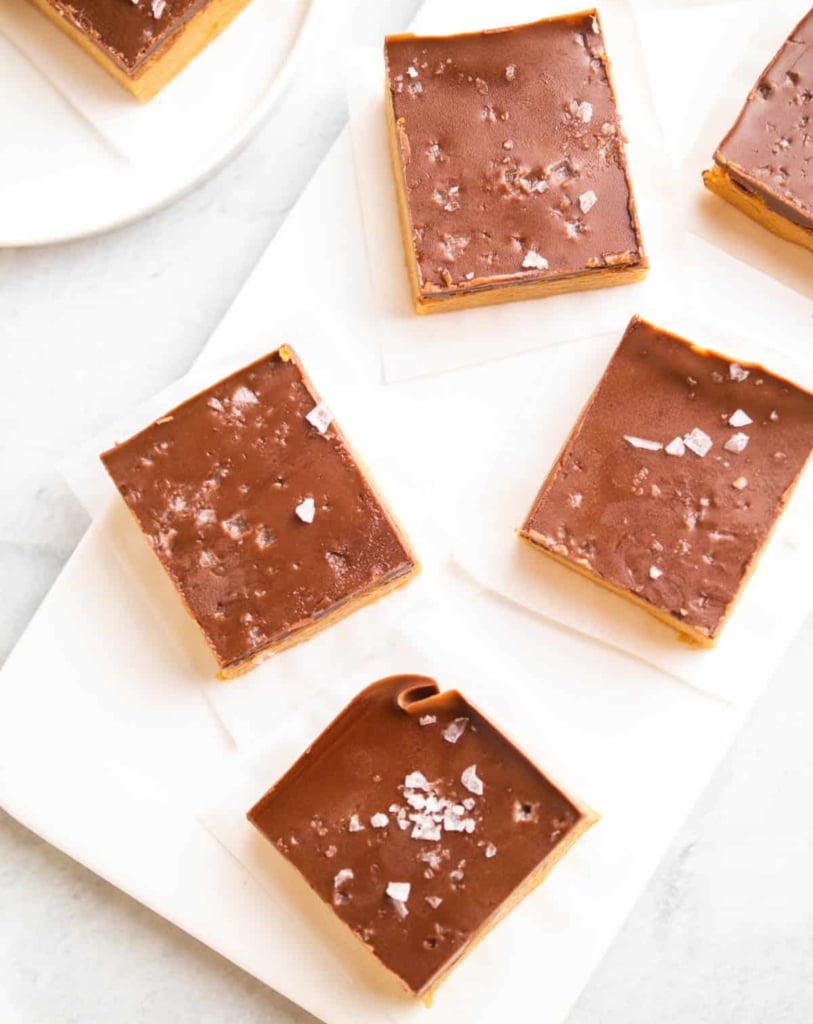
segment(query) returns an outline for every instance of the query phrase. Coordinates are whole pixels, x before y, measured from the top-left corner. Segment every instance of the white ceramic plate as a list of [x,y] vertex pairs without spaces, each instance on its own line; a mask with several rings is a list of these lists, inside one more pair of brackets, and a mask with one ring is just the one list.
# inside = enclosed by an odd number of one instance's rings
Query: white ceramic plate
[[0,246],[23,246],[64,241],[102,232],[129,223],[171,202],[215,170],[253,133],[282,92],[313,23],[321,0],[253,0],[234,22],[148,105],[138,103],[35,9],[21,0],[0,0],[0,235]]

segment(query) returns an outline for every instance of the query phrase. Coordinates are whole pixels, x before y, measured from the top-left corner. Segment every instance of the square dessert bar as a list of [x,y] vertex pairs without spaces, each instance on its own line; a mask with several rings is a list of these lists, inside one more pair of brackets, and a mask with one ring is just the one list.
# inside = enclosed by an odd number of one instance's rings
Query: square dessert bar
[[219,665],[221,678],[241,674],[269,655],[294,644],[410,579],[419,569],[412,548],[289,347],[284,346],[187,401],[127,441],[101,455],[103,463],[202,632]]
[[813,99],[813,12],[812,8],[791,34],[749,95],[735,124],[714,154],[714,166],[703,174],[708,188],[780,237],[813,250]]
[[34,4],[122,85],[141,101],[149,100],[210,42],[214,39],[247,4],[249,0],[31,0]]
[[625,283],[643,278],[647,267],[627,166],[621,128],[599,21],[594,10],[517,27],[446,37],[393,36],[386,39],[387,97],[391,145],[407,261],[416,312],[440,311]]
[[740,365],[636,318],[632,322],[546,480],[519,534],[540,550],[638,604],[698,644],[712,647],[743,589],[813,449],[813,395],[756,365]]
[[361,692],[268,793],[248,813],[249,820],[299,872],[312,889],[411,993],[427,997],[461,958],[544,877],[597,816],[564,793],[457,691],[440,692],[434,679],[407,675],[380,680]]

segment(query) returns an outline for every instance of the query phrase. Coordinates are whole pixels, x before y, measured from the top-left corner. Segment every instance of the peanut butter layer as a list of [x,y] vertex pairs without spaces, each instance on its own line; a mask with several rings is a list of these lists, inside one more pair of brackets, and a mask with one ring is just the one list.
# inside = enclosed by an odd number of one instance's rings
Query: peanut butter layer
[[412,575],[418,567],[408,543],[290,349],[285,346],[185,402],[129,440],[102,455],[102,461],[204,635],[222,670],[230,671],[315,630]]
[[404,224],[417,300],[439,302],[468,294],[551,281],[578,282],[611,268],[642,270],[646,265],[623,147],[623,138],[598,18],[594,10],[518,27],[449,37],[389,36],[385,48],[391,121],[397,145],[396,176],[404,209]]
[[813,448],[813,395],[756,365],[740,365],[636,318],[632,322],[535,501],[521,531],[521,536],[602,584],[626,596],[702,644],[713,644],[748,578]]
[[780,217],[801,228],[813,230],[813,125],[813,8],[794,30],[751,92],[736,122],[714,155],[715,162],[741,190],[760,199],[769,213]]
[[248,814],[249,820],[301,874],[313,890],[411,992],[421,995],[431,990],[460,957],[543,875],[596,817],[568,797],[505,738],[475,707],[456,691],[442,693],[432,678],[404,675],[381,680],[362,691]]
[[169,41],[210,0],[46,0],[57,14],[75,28],[108,59],[128,75],[135,75],[141,66],[160,51]]

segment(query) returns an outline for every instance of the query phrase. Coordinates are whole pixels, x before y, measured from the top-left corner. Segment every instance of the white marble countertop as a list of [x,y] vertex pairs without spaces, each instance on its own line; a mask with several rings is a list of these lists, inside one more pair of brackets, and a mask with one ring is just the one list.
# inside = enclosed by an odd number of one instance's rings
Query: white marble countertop
[[[0,252],[0,581],[0,663],[4,659],[78,541],[87,520],[55,470],[70,448],[124,406],[134,405],[187,370],[344,123],[346,114],[336,38],[316,38],[288,93],[257,136],[214,178],[167,210],[141,223],[97,239],[45,249]],[[734,748],[720,768],[571,1016],[570,1024],[683,1024],[785,1024],[813,1021],[813,817],[805,813],[813,786],[813,688],[809,685],[813,638],[809,628],[763,697]],[[0,984],[24,1024],[82,1024],[303,1022],[310,1017],[38,839],[0,812]],[[407,23],[419,0],[362,0],[347,32],[370,42]],[[535,1019],[530,999],[544,993],[544,965],[540,965],[541,984],[529,990],[528,1021]]]

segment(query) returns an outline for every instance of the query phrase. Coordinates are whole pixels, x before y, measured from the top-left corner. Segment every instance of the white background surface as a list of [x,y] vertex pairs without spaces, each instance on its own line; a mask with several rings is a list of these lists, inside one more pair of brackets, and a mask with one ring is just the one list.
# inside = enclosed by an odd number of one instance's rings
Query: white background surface
[[[344,102],[336,48],[330,59],[317,55],[301,69],[288,97],[255,141],[214,180],[167,212],[107,238],[48,250],[0,254],[1,399],[0,411],[0,653],[6,653],[85,527],[83,517],[56,478],[53,466],[89,431],[185,371],[317,164],[343,120]],[[809,729],[813,708],[809,666],[813,648],[809,632],[771,688],[573,1015],[572,1022],[803,1022],[813,1015],[813,904],[808,875],[813,847],[813,825],[805,816],[813,774]],[[282,1024],[306,1019],[274,995],[4,819],[0,821],[0,987],[6,986],[23,1022],[266,1021]],[[403,0],[389,5],[364,1],[371,41],[406,22],[416,4]],[[729,14],[736,23],[745,18],[743,4],[731,4]],[[324,53],[336,43],[329,33],[321,39]]]

